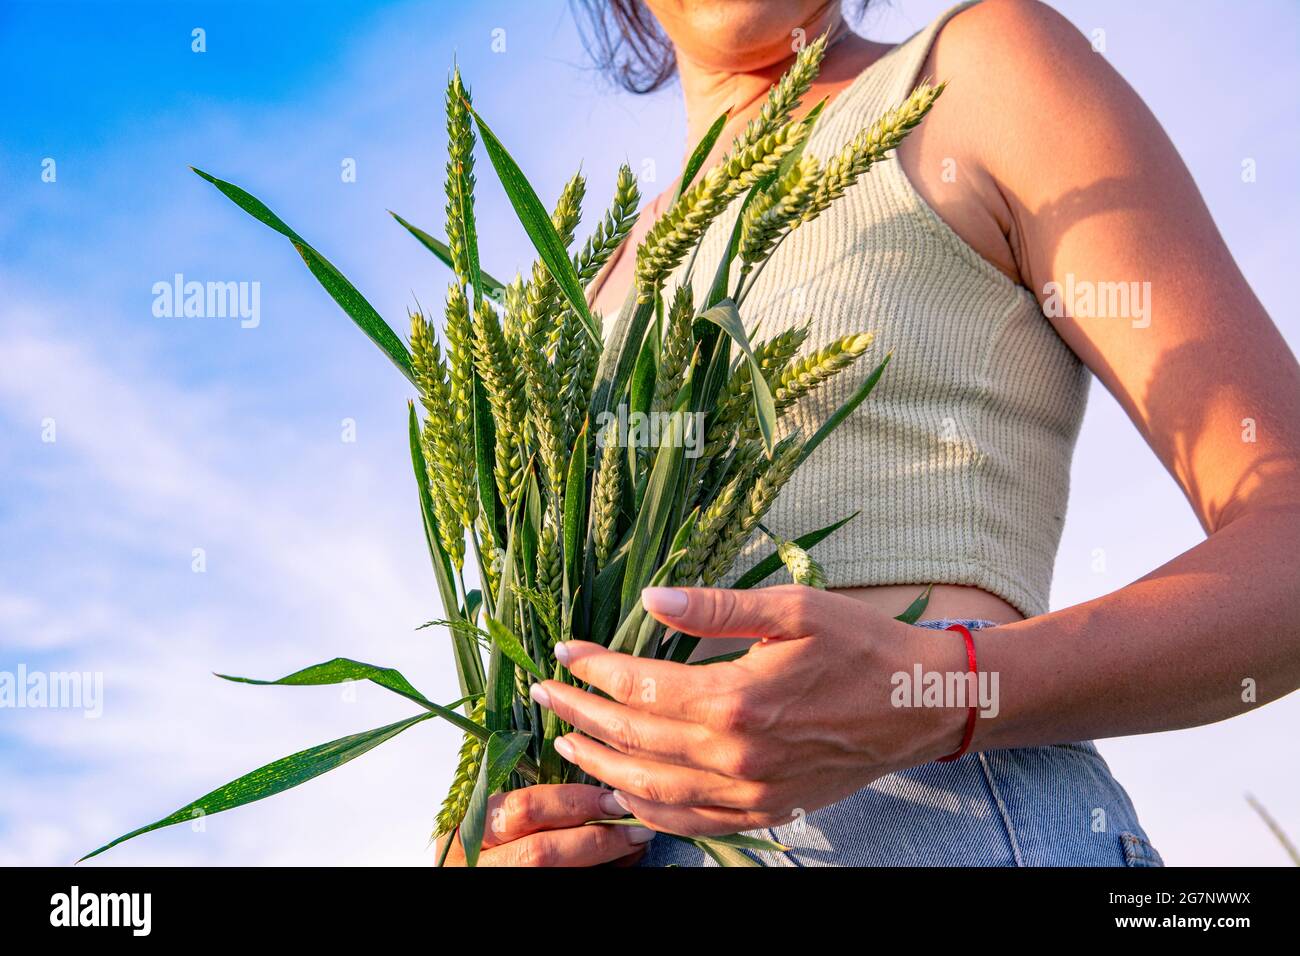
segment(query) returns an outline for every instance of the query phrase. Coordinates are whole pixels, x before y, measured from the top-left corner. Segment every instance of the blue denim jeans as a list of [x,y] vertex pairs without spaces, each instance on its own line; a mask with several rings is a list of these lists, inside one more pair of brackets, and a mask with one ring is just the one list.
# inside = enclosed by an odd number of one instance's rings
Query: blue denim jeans
[[[792,849],[783,854],[760,852],[750,854],[768,866],[1160,866],[1164,865],[1142,830],[1131,801],[1091,742],[972,753],[950,763],[934,762],[887,775],[842,800],[785,825],[750,832],[755,836],[776,841]],[[713,866],[715,862],[695,846],[661,835],[653,840],[640,866]],[[989,621],[926,621],[918,626],[941,630],[955,622],[973,629],[993,627]]]

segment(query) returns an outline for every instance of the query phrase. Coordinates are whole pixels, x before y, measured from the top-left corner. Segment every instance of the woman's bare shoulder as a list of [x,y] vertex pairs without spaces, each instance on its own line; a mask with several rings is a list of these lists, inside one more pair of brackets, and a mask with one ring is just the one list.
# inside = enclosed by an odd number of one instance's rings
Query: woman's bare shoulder
[[1056,10],[1037,0],[986,0],[955,15],[938,34],[923,71],[948,85],[936,108],[900,151],[900,159],[919,192],[961,236],[1008,275],[1032,289],[1041,286],[1045,265],[1031,247],[1032,220],[1061,209],[1062,196],[1083,197],[1086,186],[1104,178],[1125,179],[1142,165],[1176,156],[1158,123],[1137,94],[1108,62],[1101,42],[1097,46]]

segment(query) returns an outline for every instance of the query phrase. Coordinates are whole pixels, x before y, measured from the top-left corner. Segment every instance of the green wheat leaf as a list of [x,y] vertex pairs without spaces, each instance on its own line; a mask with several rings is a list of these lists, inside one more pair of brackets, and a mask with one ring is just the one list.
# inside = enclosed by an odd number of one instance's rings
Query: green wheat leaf
[[410,355],[402,341],[371,305],[337,269],[263,203],[240,187],[222,180],[194,167],[189,167],[199,176],[212,184],[242,209],[255,218],[290,240],[312,273],[331,296],[371,340],[382,349],[405,376],[414,383],[414,377]]
[[739,347],[748,359],[750,367],[751,390],[755,412],[764,445],[770,458],[775,447],[776,410],[771,392],[751,346],[741,318],[734,302],[725,298],[721,303],[703,313],[700,317],[722,328]]
[[571,306],[580,318],[593,342],[600,346],[600,334],[587,304],[580,280],[548,212],[517,164],[479,114],[467,105],[478,126],[479,132],[494,168],[520,221],[542,260]]
[[502,652],[515,664],[535,677],[540,681],[547,680],[546,676],[538,665],[528,656],[519,638],[502,623],[494,618],[486,618],[487,630],[495,646],[500,648]]
[[[450,250],[446,244],[403,218],[403,217],[389,209],[389,214],[424,246],[450,268],[454,268]],[[505,284],[480,268],[479,273],[484,291],[489,297],[499,301],[504,297]]]
[[729,118],[729,110],[720,115],[709,128],[694,149],[685,165],[674,195],[674,202],[681,197],[682,193],[694,180],[717,141]]
[[585,421],[575,441],[569,464],[564,499],[563,549],[566,566],[566,580],[571,590],[575,590],[580,579],[579,572],[583,565],[581,542],[582,532],[586,525],[585,511],[587,502],[586,479],[588,464],[588,429]]
[[906,624],[915,624],[923,614],[928,604],[934,585],[930,585],[899,615],[895,619]]
[[153,823],[130,832],[87,854],[77,862],[96,856],[125,841],[154,830],[227,810],[263,799],[295,787],[358,757],[417,723],[429,719],[433,713],[415,715],[379,728],[341,738],[274,761],[219,788]]
[[892,357],[892,352],[870,374],[853,394],[831,415],[805,444],[800,453],[796,467],[802,464],[817,446],[857,408],[875,387]]
[[276,680],[261,680],[216,673],[219,678],[233,682],[264,686],[311,686],[335,684],[357,680],[368,680],[428,708],[432,704],[397,670],[339,657],[329,661],[307,667]]

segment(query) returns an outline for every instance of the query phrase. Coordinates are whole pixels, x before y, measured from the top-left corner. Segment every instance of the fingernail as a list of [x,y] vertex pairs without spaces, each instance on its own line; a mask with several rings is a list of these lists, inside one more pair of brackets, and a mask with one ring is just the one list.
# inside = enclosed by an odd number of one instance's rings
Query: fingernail
[[572,743],[565,737],[560,737],[555,740],[554,745],[556,752],[566,760],[572,762],[575,754],[575,749]]
[[530,697],[540,706],[547,709],[551,709],[551,698],[548,690],[541,683],[533,683],[529,689]]
[[643,589],[641,593],[642,604],[647,611],[671,617],[679,616],[686,611],[688,600],[688,596],[685,591],[677,588],[649,587]]
[[625,810],[612,792],[604,792],[599,799],[599,804],[601,812],[608,817],[621,817],[625,815]]
[[624,811],[629,814],[635,814],[626,795],[615,789],[612,793],[613,798]]
[[629,826],[627,836],[629,843],[636,845],[641,845],[649,842],[655,837],[655,832],[648,828],[640,826]]
[[555,657],[559,663],[567,667],[570,662],[571,656],[570,650],[566,642],[556,643],[554,650]]

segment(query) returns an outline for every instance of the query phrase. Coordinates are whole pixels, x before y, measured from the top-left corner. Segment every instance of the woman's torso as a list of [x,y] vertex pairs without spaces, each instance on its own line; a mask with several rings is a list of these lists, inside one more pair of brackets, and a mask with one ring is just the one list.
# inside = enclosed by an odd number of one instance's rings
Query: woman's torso
[[[876,167],[840,201],[850,207],[836,220],[813,223],[776,255],[788,258],[783,269],[775,261],[765,274],[773,283],[753,296],[745,310],[778,311],[784,295],[803,295],[814,322],[809,347],[861,327],[881,331],[881,349],[894,352],[894,368],[859,412],[858,434],[804,467],[822,470],[821,497],[828,487],[846,490],[830,507],[855,507],[881,496],[899,499],[904,514],[928,507],[957,509],[931,523],[916,517],[918,532],[905,541],[888,538],[888,509],[867,510],[872,527],[840,529],[841,549],[890,566],[855,564],[831,584],[891,615],[905,607],[924,584],[937,582],[926,617],[973,617],[1003,623],[1046,610],[1046,589],[1063,514],[1069,457],[1086,389],[1087,373],[1058,338],[1021,282],[1014,220],[979,160],[980,137],[943,98],[890,163]],[[838,80],[812,91],[805,102],[831,97],[808,150],[823,159],[910,89],[918,76],[945,77],[941,20],[912,40],[893,48],[853,38],[836,49]],[[616,314],[631,279],[635,245],[667,204],[671,189],[648,207],[623,251],[602,278],[594,303],[604,315]],[[833,240],[843,249],[860,242],[862,270],[874,274],[867,288],[851,264],[828,262],[812,229],[847,231]],[[976,481],[965,514],[959,513],[962,495],[945,495],[944,469],[961,479],[1006,469],[1013,481]],[[1025,349],[1033,367],[1002,366],[980,342],[997,338],[997,355]],[[819,288],[808,272],[834,272],[834,280],[860,297],[845,307],[836,288]],[[807,413],[811,422],[823,419],[855,383],[850,380]],[[1017,426],[1043,447],[1017,460]],[[986,570],[969,573],[970,555],[943,553],[950,544],[957,551],[979,551]],[[932,502],[908,496],[909,474],[917,474]],[[1044,472],[1023,489],[1016,487],[1014,471]],[[944,526],[980,523],[978,533],[947,535]],[[817,484],[796,485],[784,495],[817,496]],[[911,431],[908,441],[879,438],[891,429]],[[912,398],[925,405],[919,419],[907,417]],[[992,510],[982,500],[1001,494],[1008,498]],[[821,266],[804,269],[804,257],[819,255]],[[979,77],[960,76],[968,96]],[[947,376],[954,384],[950,395],[936,394]],[[945,282],[961,293],[945,303]],[[819,327],[818,309],[836,314]],[[1015,556],[1003,571],[1003,545]],[[741,114],[721,141],[746,121]],[[812,527],[781,528],[792,536]],[[725,235],[730,217],[713,227]],[[894,459],[881,469],[882,450]],[[1039,384],[1049,397],[1033,395]],[[768,320],[766,334],[780,329]]]

